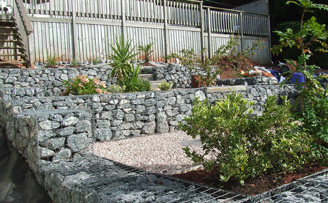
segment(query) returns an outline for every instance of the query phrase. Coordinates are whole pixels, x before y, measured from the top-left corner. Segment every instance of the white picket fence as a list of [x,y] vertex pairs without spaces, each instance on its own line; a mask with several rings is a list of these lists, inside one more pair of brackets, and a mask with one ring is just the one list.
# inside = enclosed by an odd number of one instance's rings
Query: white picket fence
[[[266,48],[257,52],[262,57],[255,57],[255,62],[264,63],[270,59],[270,24],[268,15],[243,12],[244,11],[222,9],[203,6],[202,1],[175,2],[166,0],[23,0],[27,12],[33,27],[34,31],[30,36],[30,49],[32,62],[46,61],[48,56],[55,56],[60,60],[70,60],[74,58],[81,60],[91,60],[95,58],[104,58],[111,53],[109,44],[114,42],[115,38],[122,35],[127,39],[132,40],[133,45],[144,45],[154,42],[152,60],[157,61],[163,61],[165,56],[172,52],[178,52],[182,49],[194,48],[199,56],[204,47],[206,50],[205,55],[210,56],[222,45],[228,41],[230,34],[238,34],[241,38],[241,48],[253,41],[260,40],[264,41]],[[16,0],[6,0],[8,4]]]

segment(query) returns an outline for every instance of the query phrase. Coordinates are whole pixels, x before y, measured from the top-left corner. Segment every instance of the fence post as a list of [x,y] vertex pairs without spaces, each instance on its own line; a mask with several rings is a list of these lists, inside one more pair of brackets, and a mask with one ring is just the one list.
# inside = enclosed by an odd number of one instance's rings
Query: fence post
[[200,16],[201,20],[200,18],[201,22],[201,58],[203,62],[204,60],[204,51],[203,53],[204,45],[204,17],[203,6],[203,2],[200,2]]
[[75,8],[76,4],[74,2],[76,1],[74,0],[72,2],[72,46],[73,44],[72,57],[74,57],[70,60],[76,59],[77,55],[77,40],[78,42],[77,38],[76,19],[76,6]]
[[244,42],[243,31],[244,33],[243,28],[243,13],[242,12],[238,13],[240,14],[240,28],[241,42],[241,51],[243,51],[244,47]]
[[165,62],[167,62],[167,56],[169,55],[168,51],[169,53],[168,46],[168,25],[167,20],[168,22],[167,9],[167,0],[163,0],[163,4],[164,20],[164,37],[165,45],[164,43],[165,53]]
[[121,24],[122,28],[122,35],[124,43],[125,43],[126,38],[125,37],[126,33],[125,29],[126,31],[126,24],[125,19],[126,21],[125,14],[125,0],[121,0],[121,13],[122,23],[121,21],[122,25]]
[[209,7],[207,8],[208,18],[208,58],[211,58],[211,48],[212,48],[211,44],[212,40],[211,35],[212,37],[211,30],[212,27],[211,22],[211,11]]

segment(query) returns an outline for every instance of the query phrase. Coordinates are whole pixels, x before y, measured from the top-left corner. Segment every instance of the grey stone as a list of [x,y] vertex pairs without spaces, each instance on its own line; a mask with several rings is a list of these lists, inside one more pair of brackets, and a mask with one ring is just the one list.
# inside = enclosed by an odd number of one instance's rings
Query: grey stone
[[109,129],[96,129],[94,135],[95,133],[95,138],[100,141],[106,141],[111,139],[112,137],[112,131]]
[[74,133],[75,129],[75,127],[69,126],[71,127],[61,128],[63,129],[58,129],[57,132],[60,136],[68,136]]
[[69,80],[68,75],[66,74],[61,74],[60,77],[61,80],[67,80],[65,81]]
[[155,121],[151,121],[153,122],[145,123],[142,130],[142,133],[147,134],[153,134],[155,133],[156,123]]
[[140,121],[137,121],[133,123],[134,129],[142,129],[142,128],[144,125],[144,123]]
[[186,116],[184,115],[177,115],[176,120],[178,121],[176,122],[180,122],[183,121]]
[[88,137],[86,133],[82,133],[80,134],[76,134],[70,135],[67,139],[67,146],[74,152],[78,152],[88,147],[89,146]]
[[46,130],[55,129],[60,127],[60,123],[59,122],[51,121],[47,120],[47,121],[40,122],[39,125],[41,128],[41,129]]
[[149,114],[147,121],[154,121],[156,118],[157,117],[153,114],[151,114],[150,116]]
[[135,116],[132,114],[126,114],[124,117],[124,119],[125,121],[130,122],[135,120]]
[[188,111],[193,107],[189,104],[184,104],[186,105],[180,105],[180,110],[183,112]]
[[174,105],[176,102],[176,97],[172,97],[168,98],[168,105]]
[[54,151],[47,148],[41,147],[40,148],[40,157],[44,159],[44,158],[48,158],[54,156],[55,154],[55,152]]
[[15,77],[9,77],[5,80],[5,84],[8,83],[13,83],[17,81],[17,78]]
[[110,128],[111,124],[111,122],[107,120],[97,120],[97,127],[100,128]]
[[157,111],[156,107],[147,107],[145,111],[146,114],[155,114]]
[[136,108],[136,113],[141,113],[145,111],[146,107],[141,105],[137,105]]
[[92,176],[91,175],[85,172],[81,172],[76,174],[68,176],[64,179],[64,182],[60,185],[65,186],[69,188],[72,185],[77,185],[81,184],[84,180],[88,179]]
[[123,111],[119,109],[120,110],[113,111],[114,116],[112,116],[116,119],[121,120],[123,119],[125,114],[124,113]]
[[52,138],[45,141],[41,143],[40,142],[40,146],[46,147],[50,149],[55,150],[60,148],[64,146],[66,138],[62,137],[60,138]]
[[158,113],[157,118],[157,132],[160,133],[165,133],[169,132],[169,127],[168,123],[166,119],[167,117],[164,112],[160,112],[162,113]]
[[118,125],[122,124],[123,121],[121,120],[113,120],[112,122],[111,120],[111,125],[114,126],[120,126]]
[[195,97],[198,98],[199,101],[201,101],[205,100],[206,96],[205,95],[202,91],[199,91],[195,92]]
[[153,106],[156,104],[156,100],[154,99],[146,99],[144,102],[144,104],[146,107]]
[[103,119],[111,119],[112,117],[112,112],[110,111],[105,111],[107,112],[102,112],[100,118]]
[[71,126],[76,124],[79,120],[77,117],[67,117],[69,118],[65,118],[62,122],[62,126]]
[[0,79],[5,79],[9,76],[8,75],[7,73],[0,72]]
[[87,132],[91,131],[91,125],[90,121],[86,120],[81,120],[83,121],[79,121],[75,126],[76,128],[76,132],[80,133],[81,132]]
[[42,131],[41,130],[37,131],[36,135],[39,142],[43,142],[50,138],[52,138],[56,136],[56,134],[51,130],[46,130]]
[[62,161],[64,160],[65,161],[70,159],[72,155],[72,153],[70,149],[66,148],[61,148],[54,156],[52,160],[53,162]]
[[68,77],[70,80],[76,78],[79,74],[79,72],[77,70],[73,69],[74,70],[70,70],[68,73]]

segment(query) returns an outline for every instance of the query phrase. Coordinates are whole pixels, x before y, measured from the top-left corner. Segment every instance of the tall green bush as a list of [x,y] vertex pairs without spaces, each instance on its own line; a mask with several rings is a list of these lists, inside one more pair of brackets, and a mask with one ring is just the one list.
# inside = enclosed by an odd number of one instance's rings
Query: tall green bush
[[[274,171],[291,171],[306,163],[311,154],[308,141],[302,133],[296,132],[297,124],[293,124],[293,119],[290,112],[290,105],[285,96],[283,99],[283,105],[276,105],[277,96],[271,96],[267,98],[264,111],[262,116],[250,120],[247,115],[252,112],[251,108],[253,103],[243,99],[241,95],[237,95],[234,93],[227,96],[225,100],[221,100],[214,105],[210,104],[205,100],[203,102],[196,100],[192,109],[192,115],[186,118],[179,126],[181,129],[194,138],[199,135],[204,150],[203,154],[191,151],[189,147],[184,148],[187,156],[192,158],[195,163],[202,163],[207,170],[211,170],[216,166],[220,167],[220,177],[222,181],[227,181],[231,178],[238,179],[242,185],[246,178],[259,176],[269,170]],[[209,154],[215,154],[215,160],[206,160],[205,156]]]
[[130,62],[135,56],[139,54],[140,53],[133,53],[135,48],[136,47],[131,47],[131,42],[132,41],[128,40],[124,44],[124,40],[123,36],[122,36],[119,41],[116,37],[116,40],[114,44],[110,44],[110,46],[115,54],[111,54],[108,58],[112,59],[115,61],[111,64],[113,68],[111,72],[111,77],[117,77],[119,81],[120,80],[121,80],[127,75],[131,72],[133,71],[133,66]]
[[[304,124],[300,126],[300,130],[307,133],[311,136],[313,142],[312,149],[323,162],[328,158],[328,120],[327,116],[328,110],[328,104],[327,106],[328,96],[327,85],[323,88],[317,79],[313,77],[314,70],[321,68],[315,65],[309,65],[309,61],[315,51],[325,52],[328,53],[328,45],[326,42],[328,38],[328,32],[325,24],[319,24],[314,16],[305,21],[305,17],[306,13],[313,12],[313,9],[318,9],[328,11],[328,6],[324,4],[316,4],[309,0],[298,0],[296,1],[288,1],[287,4],[295,4],[303,9],[302,16],[300,22],[300,27],[299,31],[295,32],[290,28],[283,32],[281,31],[276,31],[276,33],[280,38],[280,44],[273,46],[272,51],[274,54],[278,54],[286,48],[290,48],[295,47],[300,50],[296,67],[297,71],[302,73],[305,79],[303,86],[304,87],[301,91],[301,112],[297,115],[299,120]],[[313,45],[315,45],[315,50],[313,50]],[[286,60],[293,64],[291,60]],[[323,79],[322,75],[319,79]]]
[[150,54],[154,51],[150,49],[152,48],[150,47],[154,44],[153,43],[149,43],[151,44],[148,44],[144,46],[140,45],[138,46],[138,50],[144,53],[145,61],[145,63],[148,63],[150,59]]
[[133,71],[128,72],[123,79],[118,81],[118,84],[122,87],[123,87],[125,92],[137,92],[150,91],[151,89],[151,85],[149,81],[139,78],[139,75],[141,67],[139,64]]

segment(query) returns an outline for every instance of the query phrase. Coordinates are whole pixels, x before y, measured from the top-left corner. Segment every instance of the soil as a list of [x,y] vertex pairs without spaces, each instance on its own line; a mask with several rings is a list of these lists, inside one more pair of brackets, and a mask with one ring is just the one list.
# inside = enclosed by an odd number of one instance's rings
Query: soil
[[289,183],[298,179],[309,175],[327,168],[327,166],[322,166],[316,163],[304,165],[301,169],[296,170],[294,173],[290,173],[286,174],[280,173],[267,174],[253,179],[249,179],[245,180],[245,185],[242,187],[238,181],[231,179],[227,182],[221,182],[219,176],[220,178],[220,169],[218,168],[213,169],[211,172],[206,172],[205,169],[186,172],[186,173],[171,175],[174,177],[190,181],[209,186],[233,192],[248,195],[256,195],[268,191],[285,184]]
[[[239,57],[238,62],[236,59],[232,60],[228,57],[225,57],[217,64],[222,66],[220,67],[224,67],[222,70],[224,71],[220,74],[220,78],[223,79],[227,79],[245,77],[239,73],[242,70],[246,72],[247,71],[253,69],[254,66],[260,66],[262,65],[258,64],[251,60],[247,58],[245,58]],[[232,61],[234,62],[229,62]]]

